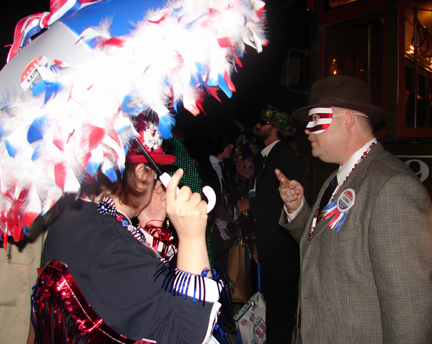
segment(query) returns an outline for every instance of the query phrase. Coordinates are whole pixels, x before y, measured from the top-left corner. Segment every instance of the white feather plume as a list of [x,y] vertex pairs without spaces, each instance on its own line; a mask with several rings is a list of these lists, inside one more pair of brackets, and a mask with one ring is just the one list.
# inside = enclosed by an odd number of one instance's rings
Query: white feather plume
[[[109,32],[110,20],[104,20],[99,27],[86,29],[78,39],[89,41],[97,39],[98,43],[85,58],[66,62],[57,74],[46,70],[44,78],[59,88],[45,103],[46,92],[33,97],[31,90],[11,90],[1,98],[0,134],[0,186],[3,194],[0,200],[0,226],[4,234],[13,235],[16,241],[22,236],[21,227],[28,224],[36,215],[43,214],[60,198],[63,192],[79,192],[80,183],[85,173],[94,174],[99,166],[107,175],[114,169],[121,169],[125,162],[126,147],[137,134],[132,123],[132,117],[145,109],[154,111],[159,117],[160,131],[166,139],[173,123],[171,104],[183,103],[184,107],[195,115],[199,113],[199,105],[210,87],[218,87],[230,96],[232,88],[230,77],[236,67],[234,62],[242,57],[246,45],[252,46],[259,52],[266,43],[262,14],[263,2],[255,0],[178,0],[167,3],[162,9],[150,10],[129,35],[117,38],[122,44],[112,44]],[[29,140],[27,136],[32,125],[37,128],[36,135],[40,132],[41,138]],[[127,99],[130,111],[121,111]]]

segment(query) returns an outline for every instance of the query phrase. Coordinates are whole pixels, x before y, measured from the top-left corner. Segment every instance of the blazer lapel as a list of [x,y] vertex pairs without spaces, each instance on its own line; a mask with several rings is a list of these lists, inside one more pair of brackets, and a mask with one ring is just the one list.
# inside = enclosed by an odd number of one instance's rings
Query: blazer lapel
[[[368,153],[367,157],[362,160],[355,168],[350,175],[346,181],[334,196],[332,200],[333,201],[337,200],[342,194],[342,193],[348,189],[353,189],[355,193],[362,183],[365,176],[368,168],[371,162],[378,156],[384,152],[384,149],[380,143],[376,143],[378,144]],[[311,240],[312,241],[322,233],[327,227],[331,220],[331,218],[326,220],[323,219],[318,223]],[[328,185],[331,180],[337,173],[337,170],[328,178],[319,193],[318,198],[314,205],[316,211],[325,189]]]

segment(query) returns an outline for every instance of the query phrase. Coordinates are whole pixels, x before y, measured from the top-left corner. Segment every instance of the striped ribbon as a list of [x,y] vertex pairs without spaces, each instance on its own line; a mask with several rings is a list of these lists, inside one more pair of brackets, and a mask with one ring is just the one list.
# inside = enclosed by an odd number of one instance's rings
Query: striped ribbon
[[31,38],[42,30],[47,28],[53,24],[53,23],[61,18],[69,16],[76,12],[82,8],[100,1],[101,0],[50,0],[50,12],[43,12],[30,15],[20,20],[15,28],[14,35],[14,41],[8,53],[7,62],[8,62],[24,47],[31,42]]
[[326,220],[333,216],[334,216],[332,220],[330,222],[328,226],[328,228],[332,229],[336,232],[337,232],[344,221],[348,213],[347,211],[343,213],[339,211],[337,205],[337,201],[334,201],[326,206],[323,210],[324,219]]

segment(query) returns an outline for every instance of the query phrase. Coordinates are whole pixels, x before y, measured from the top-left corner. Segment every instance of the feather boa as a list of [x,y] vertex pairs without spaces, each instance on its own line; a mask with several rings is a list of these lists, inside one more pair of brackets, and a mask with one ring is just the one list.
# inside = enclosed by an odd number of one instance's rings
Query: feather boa
[[179,0],[170,2],[160,9],[150,10],[128,35],[120,37],[110,37],[110,20],[101,22],[99,27],[87,29],[78,37],[94,47],[83,58],[72,61],[57,61],[52,65],[42,63],[39,72],[43,79],[28,90],[11,89],[0,97],[0,185],[2,193],[0,200],[0,226],[5,245],[8,234],[17,242],[23,237],[23,228],[29,226],[37,216],[45,214],[65,192],[78,193],[84,174],[94,175],[98,167],[111,178],[114,170],[123,168],[129,143],[137,134],[133,126],[133,118],[143,111],[150,110],[158,115],[160,132],[164,138],[169,138],[175,121],[170,109],[176,110],[180,103],[194,115],[199,114],[203,99],[209,94],[217,97],[216,90],[221,89],[229,98],[236,89],[230,79],[248,44],[259,52],[267,43],[264,33],[264,2],[257,0]]

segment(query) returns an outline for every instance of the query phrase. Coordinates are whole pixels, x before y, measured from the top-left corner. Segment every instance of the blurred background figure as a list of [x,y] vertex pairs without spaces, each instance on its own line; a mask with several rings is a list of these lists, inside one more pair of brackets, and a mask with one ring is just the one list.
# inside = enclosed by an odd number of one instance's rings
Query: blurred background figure
[[299,276],[299,254],[298,245],[289,233],[279,225],[280,210],[283,204],[278,192],[279,182],[274,172],[276,168],[283,170],[293,179],[302,177],[302,169],[296,153],[286,139],[295,133],[294,121],[287,113],[269,105],[261,114],[261,118],[255,126],[257,137],[265,146],[259,155],[255,166],[254,187],[249,193],[249,198],[237,201],[237,210],[239,214],[250,210],[254,220],[256,251],[253,255],[254,259],[258,258],[261,268],[261,288],[267,304],[266,312],[267,334],[267,343],[291,343],[292,333],[295,322],[295,317],[297,301],[297,287]]
[[235,220],[237,217],[234,206],[237,199],[235,183],[233,178],[235,174],[235,166],[232,160],[233,143],[233,139],[227,136],[220,136],[215,134],[211,136],[208,145],[208,150],[209,154],[198,160],[199,168],[203,185],[208,185],[212,187],[216,194],[216,204],[213,210],[209,214],[209,223],[211,234],[214,259],[217,271],[222,274],[226,274],[228,258],[228,251],[235,241],[237,237],[238,226]]

